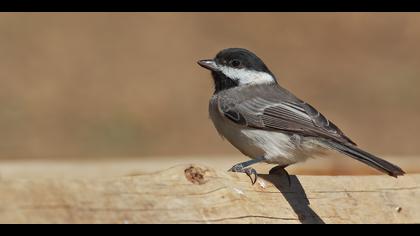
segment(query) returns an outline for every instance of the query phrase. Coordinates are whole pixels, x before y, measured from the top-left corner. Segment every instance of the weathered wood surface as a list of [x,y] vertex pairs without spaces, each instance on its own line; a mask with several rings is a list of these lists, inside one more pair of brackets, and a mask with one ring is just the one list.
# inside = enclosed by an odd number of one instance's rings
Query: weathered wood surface
[[[87,159],[61,160],[58,158],[55,160],[0,160],[0,178],[8,179],[27,178],[48,178],[71,179],[79,178],[88,179],[93,179],[131,174],[144,174],[170,168],[177,165],[193,163],[208,166],[218,170],[227,170],[234,164],[248,160],[245,156],[241,155],[225,156],[180,156],[158,157],[140,157],[136,158],[118,157],[97,160],[93,159]],[[303,163],[299,163],[288,167],[289,173],[299,175],[379,175],[378,171],[362,163],[341,155],[333,155],[328,157],[310,159]],[[399,166],[408,173],[420,173],[420,157],[416,156],[405,156],[401,157],[389,156],[380,156],[385,159]],[[260,163],[253,166],[260,173],[267,173],[274,165]]]
[[258,181],[253,187],[246,175],[213,170],[202,166],[179,165],[172,168],[149,174],[114,177],[107,179],[51,179],[47,178],[27,179],[10,179],[4,178],[0,180],[0,223],[420,223],[420,174],[412,174],[397,179],[382,175],[378,176],[292,176],[291,188],[287,184],[287,178],[283,176],[275,176],[261,175]]

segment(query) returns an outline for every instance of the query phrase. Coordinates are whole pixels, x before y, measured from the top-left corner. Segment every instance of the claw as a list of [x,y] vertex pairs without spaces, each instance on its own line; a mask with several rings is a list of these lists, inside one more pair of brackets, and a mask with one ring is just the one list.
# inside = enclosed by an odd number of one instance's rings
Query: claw
[[[246,176],[250,177],[252,185],[254,185],[256,182],[258,178],[258,175],[255,169],[251,168],[246,168],[245,170],[244,168],[244,172],[248,175]],[[252,176],[253,174],[255,178],[253,180]]]
[[[252,185],[254,185],[256,183],[257,179],[257,173],[255,169],[251,168],[242,168],[244,167],[240,164],[238,164],[229,169],[228,171],[232,172],[236,172],[243,173],[247,174],[248,177],[250,177]],[[253,177],[254,174],[254,179]]]
[[[251,179],[251,181],[253,185],[256,183],[258,174],[257,174],[256,170],[247,166],[258,163],[265,160],[265,158],[263,157],[259,157],[245,162],[243,162],[235,165],[227,171],[231,172],[235,172],[246,173]],[[252,176],[253,174],[255,177],[254,179]]]

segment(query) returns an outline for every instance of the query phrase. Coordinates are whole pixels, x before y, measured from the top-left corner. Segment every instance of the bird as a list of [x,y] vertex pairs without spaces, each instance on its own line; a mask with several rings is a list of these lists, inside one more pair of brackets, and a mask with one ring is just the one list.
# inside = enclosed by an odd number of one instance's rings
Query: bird
[[[214,92],[209,101],[209,115],[218,133],[251,160],[233,165],[228,171],[244,173],[250,177],[253,185],[257,180],[258,173],[251,165],[262,162],[276,165],[268,174],[276,173],[295,163],[303,162],[311,157],[323,155],[330,151],[337,151],[393,177],[397,177],[406,174],[401,168],[360,148],[333,123],[310,104],[302,100],[280,85],[276,77],[256,54],[244,48],[226,48],[217,53],[214,58],[197,61],[198,65],[210,71],[214,84]],[[286,172],[289,179],[290,186],[290,175]]]

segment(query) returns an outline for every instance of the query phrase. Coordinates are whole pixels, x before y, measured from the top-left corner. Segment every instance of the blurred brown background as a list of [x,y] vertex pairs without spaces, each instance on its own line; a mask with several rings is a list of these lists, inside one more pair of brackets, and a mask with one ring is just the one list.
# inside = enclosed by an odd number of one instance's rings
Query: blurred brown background
[[212,58],[220,49],[231,47],[244,47],[253,51],[263,59],[277,76],[280,83],[300,97],[318,108],[362,147],[380,155],[413,156],[420,154],[420,145],[417,137],[420,132],[420,14],[386,13],[195,13],[94,13],[90,14],[4,13],[0,15],[0,159],[50,159],[164,156],[241,155],[218,136],[208,118],[207,105],[213,90],[209,73],[195,64],[198,59]]

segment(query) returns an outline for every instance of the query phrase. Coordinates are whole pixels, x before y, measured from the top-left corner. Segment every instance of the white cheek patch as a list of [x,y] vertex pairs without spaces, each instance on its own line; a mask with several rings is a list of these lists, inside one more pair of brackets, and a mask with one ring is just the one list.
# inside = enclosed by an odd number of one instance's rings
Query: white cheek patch
[[271,74],[263,72],[253,71],[245,69],[239,69],[223,66],[219,67],[219,68],[222,73],[228,77],[235,80],[239,82],[240,85],[259,84],[266,84],[275,82],[275,80]]

